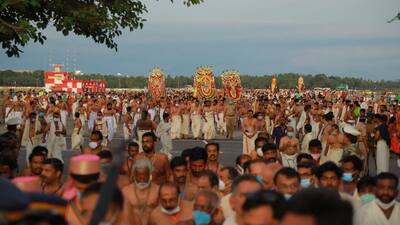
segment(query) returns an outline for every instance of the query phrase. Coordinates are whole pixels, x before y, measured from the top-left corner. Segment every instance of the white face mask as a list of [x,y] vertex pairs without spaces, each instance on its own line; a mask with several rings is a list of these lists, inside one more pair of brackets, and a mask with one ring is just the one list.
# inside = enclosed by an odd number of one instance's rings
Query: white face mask
[[89,142],[89,147],[93,149],[97,148],[98,147],[98,143],[93,141]]
[[263,152],[261,147],[260,147],[256,149],[256,152],[259,157],[263,157]]
[[180,205],[180,198],[179,198],[177,206],[173,209],[166,209],[161,205],[160,209],[162,213],[164,213],[168,215],[172,215],[176,214],[181,211],[181,209],[179,205]]
[[224,182],[220,179],[219,180],[219,185],[218,183],[219,189],[219,191],[224,191],[226,187]]
[[379,207],[385,210],[386,210],[394,206],[396,202],[396,199],[394,199],[390,202],[389,203],[385,203],[381,201],[377,198],[376,197],[375,201]]
[[147,182],[137,182],[135,178],[135,184],[137,188],[141,189],[145,189],[149,187],[151,183],[152,178],[151,174]]

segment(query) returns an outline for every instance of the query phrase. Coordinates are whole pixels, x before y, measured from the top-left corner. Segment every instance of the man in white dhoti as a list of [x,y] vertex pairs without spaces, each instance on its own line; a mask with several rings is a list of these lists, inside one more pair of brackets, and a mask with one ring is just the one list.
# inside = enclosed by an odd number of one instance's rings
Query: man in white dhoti
[[101,144],[103,146],[107,146],[108,144],[108,125],[101,111],[100,110],[97,114],[97,117],[94,123],[94,129],[92,130],[96,130],[101,132],[103,136],[103,140]]
[[163,119],[158,125],[156,129],[156,136],[160,139],[162,147],[160,151],[164,153],[168,156],[169,159],[173,158],[172,157],[171,151],[173,147],[172,145],[172,141],[170,131],[171,133],[171,127],[170,116],[168,113],[164,113],[163,118]]
[[187,102],[184,102],[181,106],[182,119],[181,128],[181,134],[183,138],[188,138],[190,130],[190,104],[189,106]]
[[356,212],[355,217],[355,225],[396,225],[400,224],[400,203],[396,199],[399,191],[398,188],[398,180],[397,176],[391,173],[385,173],[387,172],[379,174],[376,178],[376,199],[364,205]]
[[125,112],[124,118],[123,129],[124,139],[127,140],[131,139],[133,134],[132,132],[133,126],[133,119],[132,115],[131,108],[129,105],[126,109],[126,114]]
[[389,134],[388,127],[386,124],[387,118],[385,115],[378,115],[378,121],[379,125],[376,127],[374,135],[374,139],[377,143],[376,156],[377,174],[378,174],[382,172],[388,172],[389,170],[389,165],[390,151],[388,146],[390,143],[390,138]]
[[248,110],[247,115],[247,117],[243,119],[242,125],[243,139],[243,154],[246,154],[251,155],[251,150],[252,152],[255,148],[255,139],[257,138],[256,127],[256,120],[253,116],[253,112],[252,110]]
[[211,102],[207,101],[206,100],[204,108],[204,112],[203,116],[204,122],[203,130],[204,138],[205,140],[209,140],[214,139],[216,134],[214,116],[214,112],[211,107]]
[[42,127],[39,121],[37,121],[37,117],[35,112],[31,112],[29,119],[28,117],[23,128],[23,133],[21,142],[21,146],[25,146],[26,150],[26,161],[29,162],[29,156],[31,153],[33,148],[41,144],[43,137],[41,134]]
[[74,117],[75,117],[74,122],[74,127],[73,132],[71,136],[71,149],[74,150],[81,151],[84,149],[82,149],[84,141],[82,133],[82,123],[80,118],[80,114],[79,112],[75,112]]
[[115,111],[112,107],[112,103],[108,103],[106,109],[104,109],[103,113],[107,126],[107,134],[108,134],[107,138],[108,142],[111,142],[112,140],[117,127],[115,126],[117,125],[115,116],[116,112]]
[[196,101],[193,107],[191,107],[191,128],[194,140],[195,139],[199,139],[201,135],[201,126],[202,110],[200,106],[198,101]]
[[59,109],[56,109],[53,113],[53,117],[52,121],[49,122],[47,126],[48,140],[48,146],[47,146],[49,153],[48,157],[51,158],[56,158],[62,161],[63,161],[61,151],[67,149],[65,136],[66,134],[66,129],[64,124],[62,124],[60,117],[60,113]]
[[177,139],[181,138],[181,129],[182,119],[180,106],[177,102],[174,106],[171,106],[172,121],[171,126],[171,138],[173,139]]

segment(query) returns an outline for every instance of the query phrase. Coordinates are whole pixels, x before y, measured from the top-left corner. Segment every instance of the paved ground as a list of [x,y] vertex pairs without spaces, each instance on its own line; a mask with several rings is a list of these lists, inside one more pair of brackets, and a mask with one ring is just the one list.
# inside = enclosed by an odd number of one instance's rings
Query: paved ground
[[[226,140],[224,136],[218,135],[214,142],[219,142],[221,149],[220,161],[223,165],[227,165],[231,166],[234,165],[235,159],[242,151],[242,137],[240,131],[236,131],[234,135],[234,140]],[[182,139],[180,140],[173,140],[173,148],[172,155],[179,155],[184,149],[191,148],[197,146],[203,146],[207,143],[203,140]],[[119,146],[122,140],[122,126],[120,125],[117,130],[114,140],[111,142],[110,147],[112,149]],[[397,157],[392,154],[390,161],[390,170],[396,174],[400,177],[400,169],[397,165],[396,161]],[[62,152],[64,160],[66,163],[66,170],[67,172],[68,162],[71,156],[79,154],[79,152],[71,151],[66,150]],[[25,151],[23,148],[19,157],[19,162],[20,168],[24,168],[26,166],[25,157]],[[72,130],[72,121],[69,119],[67,129],[67,142],[68,148],[70,145],[70,134]],[[369,165],[371,175],[375,175],[376,168],[374,159],[371,157]],[[87,146],[89,134],[85,128],[85,145]],[[158,142],[156,149],[160,149],[160,145]],[[1,132],[4,132],[4,128],[1,128]]]

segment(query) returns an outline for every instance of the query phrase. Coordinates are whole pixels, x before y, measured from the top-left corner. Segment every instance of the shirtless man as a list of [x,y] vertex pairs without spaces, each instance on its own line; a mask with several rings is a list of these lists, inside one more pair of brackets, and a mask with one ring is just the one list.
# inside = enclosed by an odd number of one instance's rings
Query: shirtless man
[[203,118],[204,122],[203,129],[204,139],[206,140],[210,140],[214,139],[216,134],[215,125],[215,119],[214,115],[215,115],[213,107],[211,106],[211,102],[209,101],[205,101],[203,108]]
[[55,158],[49,158],[45,160],[44,160],[40,177],[41,177],[42,183],[42,191],[45,193],[60,196],[61,198],[63,191],[63,186],[62,177],[64,165],[63,164],[59,159]]
[[124,214],[126,219],[132,218],[132,213],[137,215],[141,220],[142,225],[147,225],[152,210],[157,207],[159,200],[159,185],[152,182],[151,174],[153,168],[150,160],[146,159],[140,159],[135,162],[132,169],[132,175],[133,183],[126,186],[122,189],[123,196],[125,201],[124,204]]
[[283,166],[288,167],[290,167],[296,169],[297,167],[296,159],[299,152],[300,152],[300,148],[299,141],[295,136],[294,132],[294,128],[289,126],[287,129],[287,135],[282,138],[281,139],[279,148]]
[[123,130],[124,138],[125,140],[129,140],[131,138],[133,133],[132,132],[133,117],[132,116],[131,107],[129,106],[126,108],[126,112],[124,116]]
[[325,156],[321,159],[324,159],[325,157],[325,161],[331,161],[337,164],[337,165],[341,165],[339,163],[342,157],[343,153],[343,145],[345,138],[345,136],[341,133],[340,133],[338,125],[334,124],[332,127],[331,131],[327,138],[327,144],[325,148],[323,156]]
[[191,152],[189,158],[189,165],[190,171],[188,176],[187,176],[185,188],[184,193],[184,199],[192,202],[198,190],[198,181],[201,174],[205,169],[207,160],[207,154],[204,148],[198,147],[194,147],[196,148],[190,149]]
[[81,99],[78,104],[78,106],[76,110],[76,111],[80,113],[80,118],[82,126],[85,126],[87,116],[86,115],[86,107],[84,107],[83,102]]
[[218,143],[210,143],[206,144],[205,148],[207,152],[207,160],[206,169],[215,172],[218,176],[221,171],[221,170],[224,166],[218,162],[218,158],[220,151],[220,147]]
[[107,146],[108,142],[108,138],[107,140],[108,134],[108,125],[103,117],[103,115],[101,111],[98,111],[97,114],[96,120],[94,121],[94,125],[93,130],[95,131],[99,131],[102,133],[103,137],[103,139],[101,145],[106,146]]
[[151,162],[153,168],[152,173],[152,179],[155,184],[161,184],[167,181],[170,176],[171,172],[169,163],[167,155],[163,153],[155,151],[156,139],[155,135],[151,132],[148,132],[142,135],[142,142],[143,152],[142,152],[135,157],[135,160],[146,158]]
[[171,117],[172,121],[171,126],[171,138],[174,139],[180,139],[181,137],[181,128],[182,122],[181,107],[178,102],[174,102],[176,103],[171,107]]
[[122,166],[120,175],[125,175],[129,178],[131,178],[132,174],[132,168],[134,164],[135,160],[134,161],[135,157],[139,154],[139,146],[135,141],[134,143],[133,141],[129,143],[127,149],[128,156],[125,161],[125,162]]
[[202,109],[199,105],[199,101],[195,101],[190,110],[191,118],[191,128],[194,140],[195,139],[199,139],[201,135],[201,125]]
[[100,151],[105,150],[106,150],[106,147],[102,146],[101,144],[103,140],[103,136],[101,132],[96,130],[92,132],[90,136],[89,146],[84,149],[83,154],[93,154],[97,155]]
[[71,149],[74,150],[80,151],[84,150],[82,148],[84,140],[83,138],[82,131],[82,122],[80,118],[80,114],[79,112],[75,112],[74,117],[74,125],[73,132],[71,136]]
[[193,205],[191,202],[181,199],[179,192],[179,187],[174,183],[164,183],[160,188],[160,194],[159,198],[161,203],[152,211],[148,224],[151,225],[174,225],[178,222],[188,220],[192,218]]
[[139,151],[141,152],[143,151],[142,144],[142,137],[144,133],[156,131],[157,125],[151,120],[149,115],[147,111],[143,110],[141,114],[142,114],[142,118],[141,119],[137,121],[136,125],[137,137],[137,141],[139,145]]
[[106,122],[108,131],[108,138],[107,136],[108,142],[111,142],[113,138],[114,134],[116,130],[116,125],[117,125],[115,116],[116,112],[113,108],[112,104],[110,101],[107,105],[107,106],[103,111],[104,118]]
[[244,118],[242,123],[243,141],[243,154],[247,154],[250,155],[251,151],[255,149],[254,142],[257,134],[256,129],[256,120],[257,119],[253,118],[253,111],[248,109],[246,118]]

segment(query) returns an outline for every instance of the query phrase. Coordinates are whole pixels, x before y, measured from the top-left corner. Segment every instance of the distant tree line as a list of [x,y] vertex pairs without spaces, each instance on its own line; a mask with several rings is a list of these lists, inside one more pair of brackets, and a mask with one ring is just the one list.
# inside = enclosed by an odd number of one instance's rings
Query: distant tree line
[[[311,75],[307,75],[292,73],[283,73],[285,74],[254,76],[256,75],[241,75],[241,83],[244,88],[268,88],[270,85],[273,77],[277,77],[277,83],[279,88],[296,88],[299,76],[303,76],[306,88],[313,88],[317,87],[328,88],[335,88],[342,84],[347,84],[352,89],[365,89],[378,90],[399,89],[400,85],[400,80],[392,81],[385,81],[383,80],[375,81],[352,77],[343,77],[321,74]],[[0,71],[0,86],[19,86],[40,87],[44,87],[44,78],[43,71],[34,71],[18,72],[10,70]],[[105,79],[107,88],[143,88],[147,86],[147,76],[121,76],[113,75],[91,74],[85,75],[74,75],[75,79],[80,79],[84,80],[93,79]],[[193,84],[193,80],[192,76],[178,76],[166,75],[166,86],[172,88],[180,88]],[[215,76],[217,88],[221,87],[221,80],[219,76]]]

